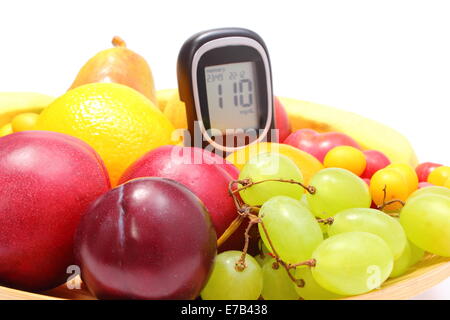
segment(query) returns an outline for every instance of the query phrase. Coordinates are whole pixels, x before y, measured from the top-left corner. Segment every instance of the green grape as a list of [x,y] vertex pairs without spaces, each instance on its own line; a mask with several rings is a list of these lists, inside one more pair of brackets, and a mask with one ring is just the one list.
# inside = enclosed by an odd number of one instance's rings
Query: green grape
[[[294,283],[288,275],[286,269],[279,265],[276,269],[273,268],[275,259],[269,257],[264,263],[262,267],[263,277],[263,282],[262,297],[266,300],[298,300],[299,297],[295,290],[293,286]],[[291,273],[293,273],[293,269]]]
[[428,186],[430,187],[425,187],[417,190],[415,191],[408,197],[406,201],[408,201],[418,196],[426,194],[439,194],[445,196],[450,197],[450,189],[445,187],[439,186]]
[[300,203],[305,206],[308,210],[310,210],[309,205],[306,194],[303,194],[300,200]]
[[203,300],[254,300],[258,299],[261,293],[263,284],[263,277],[261,268],[255,259],[251,256],[247,254],[245,259],[246,267],[243,271],[236,270],[236,262],[240,259],[242,252],[238,251],[224,251],[216,256],[212,273],[206,285],[202,291],[201,296]]
[[417,196],[407,201],[400,214],[400,221],[404,229],[409,240],[420,248],[437,255],[446,257],[450,257],[450,197],[438,194],[427,193],[422,195]]
[[267,247],[262,240],[263,239],[258,240],[260,241],[260,246],[262,253],[268,256],[269,254],[270,253],[271,253]]
[[[426,252],[422,249],[413,244],[408,238],[407,240],[407,246],[409,246],[411,250],[411,257],[410,266],[414,265],[420,261],[423,257],[425,253]],[[394,219],[400,223],[400,218],[398,217],[393,217]]]
[[416,246],[408,240],[404,251],[401,256],[394,261],[394,266],[390,276],[391,278],[400,276],[406,273],[410,267],[414,265],[418,262],[423,258],[425,252],[421,249]]
[[[319,223],[319,225],[322,231],[324,239],[328,237],[328,229],[329,225],[324,223]],[[304,194],[299,202],[303,205],[311,212],[312,215],[311,208],[310,210],[306,194]]]
[[405,233],[400,223],[394,218],[378,210],[367,208],[355,208],[342,211],[336,214],[332,225],[327,229],[330,236],[342,233],[354,231],[361,231],[376,234],[385,241],[391,249],[395,260],[400,257],[404,251],[407,241]]
[[[259,216],[262,220],[276,252],[283,261],[290,263],[294,263],[306,260],[310,258],[313,251],[320,243],[324,239],[319,225],[308,209],[301,205],[299,201],[289,197],[283,196],[277,196],[264,203],[259,212]],[[265,246],[271,250],[271,246],[264,231],[262,224],[258,224],[260,234]]]
[[[240,180],[249,178],[255,182],[270,179],[281,179],[292,180],[303,183],[303,175],[294,162],[286,156],[276,153],[261,153],[251,158],[244,166],[239,176]],[[272,181],[258,184],[252,186],[239,192],[240,195],[244,202],[252,206],[261,205],[274,196],[283,195],[298,199],[303,195],[304,189],[299,185],[283,182]]]
[[[328,231],[329,225],[324,223],[319,223],[319,225],[322,231],[324,239],[328,237]],[[303,206],[304,205],[311,213],[312,214],[311,210],[309,206],[306,194],[304,194],[301,199],[300,202]]]
[[254,258],[258,263],[261,267],[265,264],[264,263],[268,258],[268,256],[263,254],[258,254],[254,256]]
[[316,261],[316,266],[312,268],[312,274],[315,280],[320,286],[329,291],[342,295],[355,295],[368,292],[378,287],[387,279],[391,272],[393,267],[393,256],[391,251],[386,242],[379,237],[371,233],[359,232],[348,232],[329,237],[320,244],[314,252],[312,256]]
[[424,250],[418,247],[408,240],[409,245],[411,250],[411,258],[410,265],[412,266],[421,261],[424,256],[425,252]]
[[305,300],[330,300],[342,298],[343,296],[334,293],[324,289],[315,281],[313,277],[311,272],[311,268],[306,266],[301,266],[296,268],[295,275],[295,279],[304,279],[304,286],[300,287],[295,284],[294,283],[293,287],[299,296]]
[[268,250],[261,239],[258,242],[259,253],[258,254],[254,256],[255,260],[258,262],[261,267],[263,266],[264,262],[271,258]]
[[319,223],[319,225],[321,229],[324,239],[328,237],[329,236],[328,232],[329,228],[329,224]]
[[409,268],[411,265],[411,260],[412,256],[411,255],[412,253],[411,248],[408,241],[402,253],[398,258],[394,260],[394,263],[392,271],[389,277],[392,278],[398,277],[406,273]]
[[309,183],[316,188],[316,193],[312,194],[307,193],[307,198],[310,209],[315,216],[322,218],[326,218],[332,216],[340,211],[351,208],[369,208],[371,204],[371,198],[367,184],[360,178],[353,173],[347,170],[339,168],[327,168],[321,170],[314,175]]

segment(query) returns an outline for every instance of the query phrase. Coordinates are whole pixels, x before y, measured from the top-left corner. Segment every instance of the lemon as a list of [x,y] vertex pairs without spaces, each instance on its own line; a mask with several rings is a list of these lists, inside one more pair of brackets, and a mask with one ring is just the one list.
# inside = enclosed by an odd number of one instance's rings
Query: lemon
[[93,147],[104,161],[109,173],[112,185],[116,185],[120,177],[129,165],[147,152],[162,145],[176,144],[180,141],[173,141],[171,137],[174,127],[162,113],[148,98],[131,88],[126,86],[114,83],[93,83],[78,87],[69,91],[50,104],[41,114],[37,123],[37,130],[43,130],[54,131],[74,136],[84,141]]

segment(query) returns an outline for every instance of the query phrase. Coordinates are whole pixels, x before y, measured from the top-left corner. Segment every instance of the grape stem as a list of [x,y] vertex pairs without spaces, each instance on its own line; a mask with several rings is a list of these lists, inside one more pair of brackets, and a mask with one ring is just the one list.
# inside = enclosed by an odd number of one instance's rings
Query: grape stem
[[382,204],[378,206],[377,207],[378,210],[382,210],[387,206],[394,203],[400,203],[403,207],[405,204],[405,202],[401,200],[397,199],[395,199],[385,202]]
[[248,178],[249,179],[238,180],[233,181],[243,186],[239,188],[232,191],[234,193],[236,193],[246,189],[254,185],[266,182],[282,182],[287,183],[296,184],[300,186],[305,189],[308,193],[313,194],[317,193],[316,192],[316,188],[314,186],[310,186],[312,185],[307,186],[300,182],[296,181],[292,179],[270,179],[258,181],[255,182]]
[[[297,279],[292,275],[291,270],[299,266],[305,266],[314,267],[316,264],[316,260],[312,259],[294,264],[287,263],[281,259],[274,246],[271,240],[265,225],[261,218],[258,217],[260,206],[251,206],[243,203],[237,195],[241,191],[246,189],[254,185],[269,181],[274,182],[279,182],[290,183],[299,185],[311,194],[315,194],[317,189],[313,186],[306,186],[299,182],[293,180],[277,179],[271,179],[254,182],[250,179],[246,179],[242,180],[234,180],[229,182],[228,191],[232,198],[237,210],[238,215],[235,219],[220,237],[217,242],[218,247],[224,243],[239,227],[245,219],[250,219],[245,231],[245,242],[241,257],[239,259],[235,265],[235,269],[241,273],[246,267],[245,260],[249,246],[250,238],[249,231],[256,224],[260,225],[269,244],[270,249],[272,253],[268,253],[275,261],[272,266],[274,269],[278,269],[280,265],[285,269],[290,279],[299,287],[304,287],[305,283],[304,279]],[[330,224],[334,221],[332,217],[325,219],[318,219],[318,221],[326,224]],[[241,185],[241,187],[236,187],[236,185]]]
[[249,214],[248,216],[250,220],[248,225],[245,231],[245,242],[241,257],[240,258],[236,263],[235,267],[237,271],[242,271],[246,268],[245,259],[248,249],[250,238],[249,232],[252,226],[261,222],[261,220],[259,217]]
[[290,269],[295,269],[296,267],[303,266],[315,267],[316,265],[316,260],[314,259],[310,259],[305,261],[293,264],[288,264],[287,268],[288,267]]
[[[403,207],[405,204],[405,202],[401,200],[397,199],[393,199],[389,201],[386,201],[387,195],[387,185],[384,185],[383,192],[383,202],[382,204],[377,206],[377,209],[382,211],[385,208],[389,205],[395,203],[400,203]],[[393,215],[396,216],[398,216],[398,214]]]
[[238,215],[233,221],[230,225],[219,238],[217,241],[217,247],[219,247],[239,228],[243,221],[247,218],[249,214],[253,214],[257,215],[259,212],[259,207],[255,206],[250,206],[246,204],[241,202],[237,196],[235,190],[236,190],[235,185],[239,183],[239,180],[230,181],[228,188],[228,192],[232,198],[234,203],[237,210]]
[[281,259],[276,250],[271,240],[267,230],[263,222],[261,220],[260,223],[266,238],[268,241],[272,253],[268,253],[271,257],[275,259],[275,261],[272,266],[273,269],[278,269],[280,265],[285,269],[290,279],[300,288],[304,287],[305,283],[304,279],[296,279],[289,270],[294,269],[298,266],[307,265],[310,267],[314,267],[316,264],[316,260],[314,259],[307,260],[307,261],[294,264],[287,263]]
[[324,224],[325,225],[332,225],[334,221],[334,218],[333,217],[329,217],[329,218],[322,219],[318,218],[316,218],[317,222],[320,223]]
[[[278,179],[273,179],[263,180],[255,182],[250,179],[245,179],[241,180],[234,180],[230,181],[228,188],[228,192],[232,198],[235,205],[237,209],[238,215],[235,219],[220,237],[217,241],[217,247],[220,247],[240,226],[247,215],[252,212],[257,214],[259,211],[259,206],[250,206],[246,204],[241,202],[237,196],[238,192],[246,189],[254,185],[259,184],[265,182],[282,182],[300,185],[303,188],[310,194],[315,194],[317,189],[313,186],[306,186],[303,184],[294,180]],[[243,186],[237,189],[236,185],[240,185]]]

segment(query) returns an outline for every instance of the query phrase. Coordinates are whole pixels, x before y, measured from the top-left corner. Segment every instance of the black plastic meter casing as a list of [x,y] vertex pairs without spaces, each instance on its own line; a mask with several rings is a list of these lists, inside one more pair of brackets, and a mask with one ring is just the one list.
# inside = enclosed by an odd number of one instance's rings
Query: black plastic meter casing
[[[180,99],[185,103],[189,134],[188,138],[185,134],[185,146],[194,146],[193,138],[203,136],[201,147],[223,151],[227,154],[252,143],[275,140],[272,135],[275,124],[271,67],[268,52],[264,42],[259,35],[250,30],[241,28],[220,28],[197,33],[187,40],[183,45],[179,53],[177,64],[177,74]],[[258,132],[252,140],[246,140],[239,143],[237,137],[229,136],[225,137],[227,142],[222,144],[217,144],[215,138],[208,135],[207,131],[211,129],[208,106],[205,73],[205,67],[240,62],[254,62],[256,77],[258,84],[258,128],[253,128]],[[237,118],[236,123],[240,123]]]

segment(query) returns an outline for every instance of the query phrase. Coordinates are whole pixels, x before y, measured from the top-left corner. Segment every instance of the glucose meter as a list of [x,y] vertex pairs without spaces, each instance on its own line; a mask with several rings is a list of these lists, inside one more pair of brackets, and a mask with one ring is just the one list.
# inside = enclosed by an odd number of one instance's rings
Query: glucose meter
[[273,129],[275,129],[273,101],[271,69],[268,51],[261,37],[252,31],[240,28],[222,28],[205,31],[195,34],[185,42],[180,51],[177,64],[177,73],[180,99],[184,102],[188,124],[188,130],[184,140],[185,146],[196,146],[226,153],[233,152],[252,143],[275,140]]

